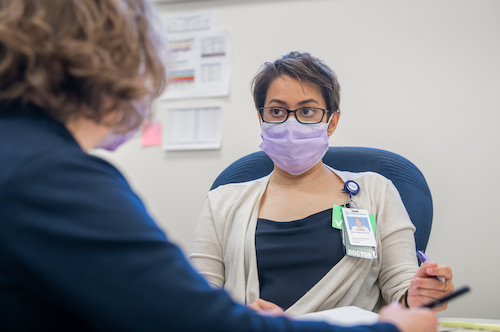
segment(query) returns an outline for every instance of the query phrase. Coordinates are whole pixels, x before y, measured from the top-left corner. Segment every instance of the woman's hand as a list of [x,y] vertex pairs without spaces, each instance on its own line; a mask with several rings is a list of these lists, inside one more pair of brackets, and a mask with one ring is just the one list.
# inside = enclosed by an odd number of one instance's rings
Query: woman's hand
[[[410,286],[408,290],[408,305],[413,308],[421,306],[454,291],[454,287],[452,280],[452,269],[448,266],[439,266],[435,263],[431,261],[424,261],[413,278]],[[440,311],[447,308],[447,302],[443,305],[432,310],[436,311]],[[444,282],[440,281],[437,277],[444,278]]]
[[379,322],[386,322],[394,324],[401,332],[438,332],[438,319],[432,310],[424,308],[406,309],[396,302],[393,303],[382,308],[379,312]]
[[250,304],[246,305],[250,308],[259,312],[260,314],[268,316],[276,316],[285,315],[284,311],[282,308],[275,304],[271,302],[260,299],[259,299],[254,302]]

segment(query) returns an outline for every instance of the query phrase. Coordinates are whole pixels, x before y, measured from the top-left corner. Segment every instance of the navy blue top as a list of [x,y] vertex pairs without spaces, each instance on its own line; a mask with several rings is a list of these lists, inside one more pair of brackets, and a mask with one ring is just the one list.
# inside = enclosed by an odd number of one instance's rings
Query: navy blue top
[[0,331],[267,331],[340,331],[349,332],[398,331],[392,324],[386,324],[350,329],[330,326],[325,323],[291,321],[285,317],[273,318],[261,316],[242,305],[234,303],[225,291],[214,289],[192,268],[179,248],[170,241],[150,217],[141,201],[118,170],[106,161],[84,152],[64,126],[47,116],[39,108],[32,106],[23,110],[18,103],[8,110],[0,109]]
[[256,237],[256,245],[257,263],[260,287],[260,298],[274,303],[285,309],[291,306],[329,272],[344,256],[344,249],[342,243],[341,231],[332,227],[332,208],[299,220],[287,222],[277,222],[259,218],[257,222]]

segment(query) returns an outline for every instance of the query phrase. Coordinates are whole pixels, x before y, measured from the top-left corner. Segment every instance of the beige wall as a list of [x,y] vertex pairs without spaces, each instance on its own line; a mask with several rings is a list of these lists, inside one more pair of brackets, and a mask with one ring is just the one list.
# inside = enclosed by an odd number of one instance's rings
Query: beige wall
[[193,229],[207,191],[218,173],[231,162],[248,153],[257,151],[260,140],[258,124],[250,93],[250,80],[262,64],[292,50],[307,51],[325,60],[337,73],[342,87],[341,120],[337,131],[330,140],[331,145],[367,146],[390,150],[405,156],[418,165],[426,177],[432,191],[435,207],[433,228],[427,252],[434,261],[453,266],[456,286],[469,285],[472,291],[465,297],[450,303],[448,310],[439,316],[446,317],[500,318],[499,253],[500,217],[498,213],[500,179],[499,175],[500,71],[500,0],[323,0],[267,1],[241,0],[206,1],[157,5],[162,13],[172,13],[216,9],[218,27],[229,27],[231,32],[232,64],[230,96],[225,98],[168,102],[167,106],[221,105],[223,120],[223,142],[220,151],[165,152],[160,147],[142,148],[136,137],[112,155],[99,153],[112,161],[124,172],[167,234],[185,250],[189,250]]

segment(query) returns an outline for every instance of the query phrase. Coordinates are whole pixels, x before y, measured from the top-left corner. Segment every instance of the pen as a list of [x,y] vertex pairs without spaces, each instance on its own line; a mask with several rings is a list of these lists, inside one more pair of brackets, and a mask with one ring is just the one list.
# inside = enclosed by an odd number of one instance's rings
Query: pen
[[471,289],[467,286],[465,286],[461,288],[434,301],[424,305],[421,307],[428,308],[433,308],[441,305],[456,297],[465,293],[469,291]]
[[[430,259],[420,250],[417,251],[417,256],[420,260],[422,263]],[[445,282],[446,282],[445,278],[441,276],[435,276],[435,278],[444,283]]]

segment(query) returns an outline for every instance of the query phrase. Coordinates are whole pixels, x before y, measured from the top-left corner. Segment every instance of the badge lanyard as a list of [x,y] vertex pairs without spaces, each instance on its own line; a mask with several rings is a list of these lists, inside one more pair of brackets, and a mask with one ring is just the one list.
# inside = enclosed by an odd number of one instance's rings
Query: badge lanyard
[[354,180],[347,180],[344,185],[343,192],[346,192],[349,196],[341,209],[343,217],[343,225],[342,229],[343,235],[343,240],[347,255],[367,259],[373,259],[377,257],[377,247],[374,234],[374,226],[371,225],[370,216],[366,210],[357,209],[353,197],[360,192],[360,186]]

